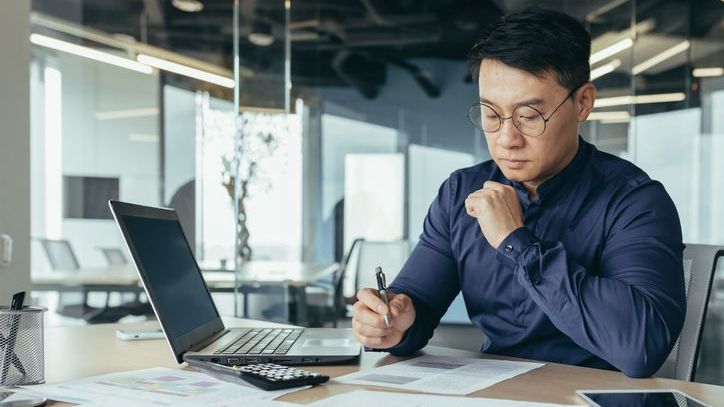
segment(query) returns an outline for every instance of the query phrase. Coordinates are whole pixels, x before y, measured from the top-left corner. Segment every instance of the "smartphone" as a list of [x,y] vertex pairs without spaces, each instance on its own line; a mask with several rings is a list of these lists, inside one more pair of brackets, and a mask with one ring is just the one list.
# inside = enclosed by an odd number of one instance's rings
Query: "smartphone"
[[163,331],[159,328],[153,328],[151,329],[122,329],[116,330],[116,338],[123,340],[138,340],[157,339],[161,339],[165,338]]
[[693,398],[686,394],[674,389],[657,389],[651,390],[641,389],[637,390],[623,389],[617,390],[577,390],[577,394],[592,406],[601,407],[617,407],[621,406],[634,407],[645,407],[649,406],[666,407],[678,407],[682,406],[693,407],[710,407],[709,405]]

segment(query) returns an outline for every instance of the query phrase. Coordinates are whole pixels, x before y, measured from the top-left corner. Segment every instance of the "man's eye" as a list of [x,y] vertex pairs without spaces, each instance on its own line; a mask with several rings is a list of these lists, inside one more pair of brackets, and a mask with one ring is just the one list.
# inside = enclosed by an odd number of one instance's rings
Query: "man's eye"
[[521,116],[520,115],[519,120],[523,121],[527,121],[529,122],[535,120],[535,116]]

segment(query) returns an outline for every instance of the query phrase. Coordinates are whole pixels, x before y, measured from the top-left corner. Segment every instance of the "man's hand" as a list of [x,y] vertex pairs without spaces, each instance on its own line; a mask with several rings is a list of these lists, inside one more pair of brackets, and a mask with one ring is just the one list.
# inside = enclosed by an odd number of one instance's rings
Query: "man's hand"
[[[380,298],[376,290],[369,288],[363,288],[357,294],[358,301],[353,306],[352,330],[355,336],[364,346],[381,349],[389,348],[398,344],[415,320],[416,314],[412,301],[407,295],[387,292],[389,303],[389,309]],[[389,314],[391,326],[386,326],[383,315]]]
[[472,193],[466,198],[465,205],[467,213],[471,216],[476,218],[483,233],[489,244],[496,249],[505,238],[518,228],[524,226],[520,202],[514,187],[491,181],[486,181],[482,189]]

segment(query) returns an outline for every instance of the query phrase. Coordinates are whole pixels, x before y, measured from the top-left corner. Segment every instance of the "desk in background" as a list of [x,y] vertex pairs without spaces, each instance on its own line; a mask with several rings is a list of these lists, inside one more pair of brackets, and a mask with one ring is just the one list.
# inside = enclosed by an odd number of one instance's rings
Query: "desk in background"
[[[298,262],[250,261],[242,265],[239,280],[241,292],[250,292],[261,287],[280,287],[285,294],[285,302],[296,303],[296,314],[293,320],[300,325],[307,321],[306,298],[306,287],[318,280],[331,275],[337,270],[338,264],[317,264]],[[139,276],[133,266],[114,266],[102,268],[92,268],[76,270],[35,273],[31,275],[32,288],[39,291],[86,292],[96,291],[107,292],[131,292],[138,293],[143,291]],[[203,276],[211,292],[234,292],[235,277],[233,270],[220,270],[203,270]],[[244,295],[244,316],[248,317],[249,302],[248,295]]]
[[[115,329],[151,328],[158,325],[154,321],[135,324],[113,324],[47,328],[45,342],[46,382],[55,382],[108,373],[154,367],[178,367],[165,340],[122,341],[115,338]],[[576,389],[678,389],[714,406],[721,405],[724,400],[724,386],[718,386],[665,379],[631,379],[617,372],[550,363],[542,367],[474,393],[467,397],[485,397],[569,404],[585,404],[575,394]],[[363,354],[358,363],[354,364],[305,367],[334,377],[404,359],[376,352]],[[331,382],[283,396],[278,400],[303,404],[363,387]],[[474,352],[429,346],[423,352],[434,355],[508,359]],[[226,319],[225,324],[229,327],[252,323],[256,326],[275,327],[289,327],[285,325],[238,319]],[[364,386],[363,388],[374,390],[384,390],[380,387]]]

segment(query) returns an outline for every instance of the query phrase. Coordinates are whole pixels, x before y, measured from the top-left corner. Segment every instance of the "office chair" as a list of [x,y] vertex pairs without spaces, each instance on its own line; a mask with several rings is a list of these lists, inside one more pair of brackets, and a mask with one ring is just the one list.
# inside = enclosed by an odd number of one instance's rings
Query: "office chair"
[[53,270],[76,271],[80,269],[80,266],[69,241],[66,240],[43,239],[38,239],[42,246]]
[[[153,310],[149,302],[145,301],[141,301],[141,292],[136,292],[132,300],[115,307],[110,307],[109,301],[111,292],[107,291],[106,303],[103,312],[92,317],[89,321],[91,323],[106,323],[115,322],[128,315],[143,316],[154,316]],[[118,248],[100,247],[98,249],[102,252],[109,266],[114,267],[120,267],[128,265],[128,261],[122,250]],[[119,294],[123,297],[123,292]]]
[[320,327],[331,322],[333,327],[337,327],[337,323],[338,319],[346,317],[347,313],[347,305],[354,304],[350,297],[345,296],[344,287],[347,274],[356,271],[359,249],[364,239],[360,238],[354,240],[349,250],[342,259],[337,270],[333,275],[331,285],[323,284],[319,284],[307,287],[306,297],[309,326]]
[[701,339],[710,296],[713,278],[718,259],[724,255],[724,247],[718,246],[687,244],[684,253],[684,274],[687,306],[684,324],[681,333],[670,354],[654,376],[689,381],[694,381],[696,370],[696,364],[701,346]]
[[[53,271],[80,271],[80,265],[69,241],[62,239],[57,240],[41,238],[37,239],[41,244]],[[73,318],[79,318],[87,320],[103,310],[98,308],[88,305],[88,291],[82,286],[81,291],[82,300],[79,304],[67,300],[69,293],[63,292],[58,292],[57,313],[61,315]]]
[[128,264],[127,260],[121,249],[115,248],[99,247],[98,249],[102,252],[109,266],[123,266]]

